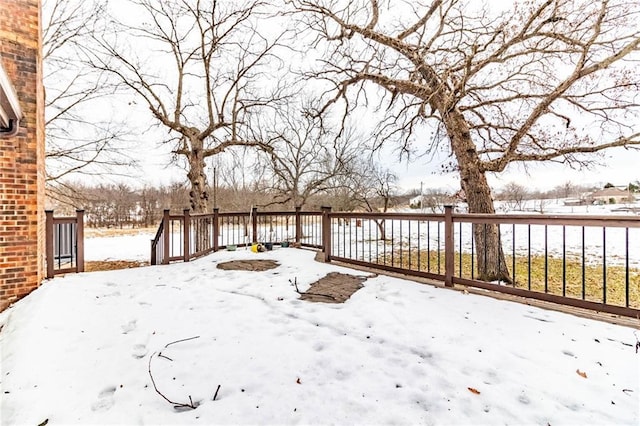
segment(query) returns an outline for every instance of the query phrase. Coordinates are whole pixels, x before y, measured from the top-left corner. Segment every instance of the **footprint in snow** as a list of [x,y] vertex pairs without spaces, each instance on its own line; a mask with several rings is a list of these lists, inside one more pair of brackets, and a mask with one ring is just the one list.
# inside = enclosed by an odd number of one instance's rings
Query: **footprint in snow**
[[142,344],[137,344],[133,346],[132,351],[132,356],[137,359],[141,359],[141,358],[145,357],[148,352],[146,345]]
[[531,401],[530,400],[528,396],[524,393],[521,393],[518,397],[517,399],[520,403],[525,405],[529,405]]
[[92,411],[105,411],[110,409],[116,403],[113,396],[116,390],[116,386],[112,386],[104,389],[98,394],[98,400],[94,403],[93,403],[91,407]]
[[137,325],[137,320],[131,320],[126,324],[121,326],[122,330],[123,330],[123,334],[127,334],[132,331],[136,329]]
[[320,352],[324,350],[325,349],[325,345],[324,344],[320,342],[316,342],[313,346],[313,348],[316,352]]

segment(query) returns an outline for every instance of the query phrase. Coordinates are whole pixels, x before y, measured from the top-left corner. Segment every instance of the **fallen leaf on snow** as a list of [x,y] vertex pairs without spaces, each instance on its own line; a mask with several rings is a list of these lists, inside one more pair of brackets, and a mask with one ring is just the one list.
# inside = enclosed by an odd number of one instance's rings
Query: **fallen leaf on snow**
[[480,394],[480,390],[479,392],[477,389],[470,387],[468,387],[468,390],[473,393],[476,394]]
[[587,376],[586,372],[583,372],[578,369],[577,368],[576,373],[579,375],[584,378],[587,378]]

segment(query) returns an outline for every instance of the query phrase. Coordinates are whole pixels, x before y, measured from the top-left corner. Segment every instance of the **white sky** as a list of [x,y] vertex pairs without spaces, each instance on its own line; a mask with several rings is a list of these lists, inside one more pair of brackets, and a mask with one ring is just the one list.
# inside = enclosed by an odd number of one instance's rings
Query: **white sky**
[[[529,164],[527,171],[520,165],[512,164],[504,173],[488,175],[489,182],[495,190],[511,182],[516,182],[532,189],[549,190],[568,181],[579,184],[601,187],[608,183],[621,186],[640,180],[640,151],[620,149],[609,150],[601,160],[604,164],[589,170],[579,171],[558,163]],[[381,155],[384,160],[384,164],[398,175],[401,190],[419,189],[422,181],[424,189],[444,189],[451,192],[457,191],[460,187],[457,173],[442,174],[439,169],[444,159],[434,159],[429,155],[417,158],[409,163],[405,160],[400,162],[394,152],[394,148],[390,145]],[[133,178],[130,182],[135,185],[156,185],[165,184],[186,179],[186,172],[177,166],[167,164],[169,158],[165,147],[151,151],[146,146],[154,146],[154,141],[143,141],[138,157],[142,168],[140,172],[132,171]],[[208,172],[211,173],[212,159],[207,160]]]
[[[581,172],[559,164],[534,164],[528,166],[528,173],[522,166],[512,165],[503,173],[489,175],[490,184],[496,189],[512,181],[525,185],[532,189],[546,190],[569,181],[596,186],[601,186],[608,182],[621,186],[640,179],[640,152],[631,150],[617,149],[606,153],[602,161],[605,165]],[[391,144],[387,146],[380,156],[383,160],[383,164],[398,175],[401,189],[408,190],[420,187],[422,181],[425,189],[444,189],[452,192],[459,190],[459,180],[456,173],[443,174],[440,167],[447,158],[434,158],[430,155],[418,158],[409,163],[397,161],[397,155],[393,153],[395,147]],[[141,171],[132,171],[127,174],[133,178],[129,180],[134,186],[166,184],[186,180],[186,172],[176,165],[169,165],[168,147],[158,148],[157,141],[167,136],[163,129],[146,132],[141,132],[134,155],[139,160],[142,167]],[[140,119],[135,121],[148,124],[150,117],[148,109],[138,100],[136,105],[124,106],[133,118],[139,115]],[[207,171],[211,179],[211,168]],[[212,164],[211,158],[206,165]]]

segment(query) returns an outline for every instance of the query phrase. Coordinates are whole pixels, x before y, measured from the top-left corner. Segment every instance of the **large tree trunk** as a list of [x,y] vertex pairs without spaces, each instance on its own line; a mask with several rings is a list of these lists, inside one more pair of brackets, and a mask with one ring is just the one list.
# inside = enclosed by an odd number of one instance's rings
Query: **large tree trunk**
[[[187,175],[191,185],[190,194],[190,205],[192,213],[207,213],[208,207],[209,189],[204,171],[205,165],[203,151],[203,142],[195,138],[191,140],[191,149],[187,156],[189,167]],[[209,236],[214,235],[210,228],[213,223],[211,218],[194,218],[191,222],[191,227],[190,232],[192,240],[195,244],[195,253],[209,249],[213,246]]]
[[207,182],[206,176],[204,172],[205,164],[203,152],[203,142],[196,138],[190,141],[191,145],[191,149],[187,157],[189,168],[187,176],[189,180],[191,187],[189,194],[190,196],[190,206],[193,213],[206,213],[208,209],[209,188]]
[[[459,111],[454,110],[444,115],[444,121],[451,143],[452,150],[458,162],[462,188],[465,193],[470,213],[495,213],[490,189],[476,149],[471,138],[468,126],[463,116]],[[482,224],[474,224],[473,229],[477,260],[477,278],[484,281],[495,281],[512,282],[506,263],[500,240],[500,233],[498,225]]]

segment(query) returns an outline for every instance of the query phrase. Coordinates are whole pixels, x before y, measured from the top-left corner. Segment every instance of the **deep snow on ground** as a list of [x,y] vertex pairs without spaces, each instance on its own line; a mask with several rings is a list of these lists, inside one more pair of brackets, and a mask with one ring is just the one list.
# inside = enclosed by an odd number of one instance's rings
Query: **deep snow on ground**
[[[90,424],[538,424],[640,424],[640,354],[635,353],[636,330],[523,305],[383,276],[371,278],[345,304],[321,304],[301,301],[289,280],[296,280],[301,291],[331,270],[361,275],[358,271],[315,262],[313,252],[288,248],[257,254],[245,250],[215,253],[192,262],[116,271],[73,274],[48,281],[40,288],[0,315],[2,424]],[[215,267],[221,261],[249,258],[276,259],[282,266],[266,272],[224,271]],[[193,401],[197,409],[180,411],[154,391],[148,362],[158,389],[169,399],[183,403]]]
[[124,260],[141,261],[150,261],[151,242],[155,233],[142,231],[141,233],[130,235],[105,236],[85,238],[85,260],[90,261]]

